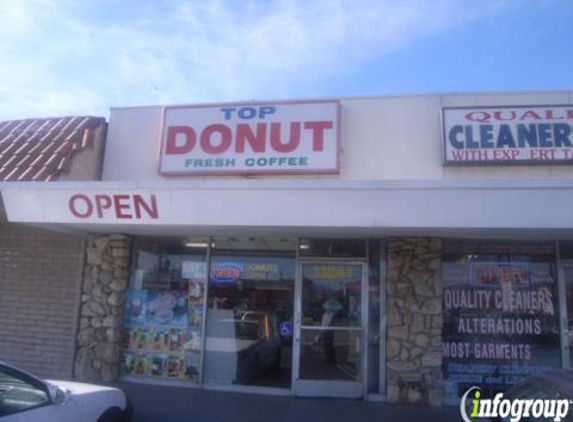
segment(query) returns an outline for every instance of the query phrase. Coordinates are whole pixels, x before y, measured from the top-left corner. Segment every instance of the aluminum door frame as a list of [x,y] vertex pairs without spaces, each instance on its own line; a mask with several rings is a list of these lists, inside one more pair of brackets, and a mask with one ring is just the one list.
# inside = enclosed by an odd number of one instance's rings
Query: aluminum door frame
[[[338,258],[300,258],[297,262],[295,284],[294,323],[292,374],[292,395],[304,397],[328,397],[351,398],[361,398],[367,396],[367,344],[368,326],[367,322],[368,310],[368,264],[367,260]],[[360,382],[345,381],[311,380],[299,380],[302,321],[302,267],[306,264],[360,265],[362,269],[361,294],[361,328],[340,328],[349,331],[360,331],[361,335],[360,351],[362,376]],[[324,330],[323,326],[309,329]]]
[[[558,280],[557,287],[558,287],[559,307],[559,317],[560,335],[562,367],[566,369],[570,369],[572,364],[571,359],[571,351],[569,345],[569,333],[570,331],[568,325],[568,312],[573,312],[573,309],[569,310],[567,308],[566,293],[565,268],[573,268],[573,260],[560,260],[558,256],[557,274]],[[573,335],[573,330],[571,330],[571,334]]]

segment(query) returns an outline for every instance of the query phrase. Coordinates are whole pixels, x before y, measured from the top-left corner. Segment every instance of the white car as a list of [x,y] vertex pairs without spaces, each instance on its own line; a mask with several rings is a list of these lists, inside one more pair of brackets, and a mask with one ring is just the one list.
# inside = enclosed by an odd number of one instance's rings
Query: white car
[[133,406],[123,391],[115,388],[90,384],[62,381],[42,380],[26,372],[0,361],[0,421],[5,422],[131,422]]

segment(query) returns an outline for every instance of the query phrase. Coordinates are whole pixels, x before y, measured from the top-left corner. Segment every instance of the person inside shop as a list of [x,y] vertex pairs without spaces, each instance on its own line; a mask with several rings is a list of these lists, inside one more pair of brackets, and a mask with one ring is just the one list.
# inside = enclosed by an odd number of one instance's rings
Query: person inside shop
[[[321,327],[331,327],[338,312],[342,309],[342,305],[334,298],[331,298],[323,304],[324,312],[321,319]],[[331,364],[336,364],[336,352],[334,344],[335,330],[324,330],[322,333],[323,350],[325,358],[325,362]]]

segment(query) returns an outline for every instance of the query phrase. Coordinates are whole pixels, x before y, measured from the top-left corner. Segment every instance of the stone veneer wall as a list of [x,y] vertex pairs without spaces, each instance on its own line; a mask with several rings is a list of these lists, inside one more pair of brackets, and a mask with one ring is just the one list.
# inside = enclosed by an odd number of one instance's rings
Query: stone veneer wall
[[440,406],[442,402],[442,328],[443,324],[442,307],[442,286],[440,276],[442,246],[440,238],[393,238],[386,243],[388,272],[387,277],[387,359],[388,401],[394,402]]
[[118,376],[122,344],[122,322],[124,297],[129,278],[130,240],[128,236],[119,234],[101,235],[87,236],[86,255],[81,300],[79,331],[77,337],[77,350],[75,362],[75,378],[80,380],[103,381],[112,381]]

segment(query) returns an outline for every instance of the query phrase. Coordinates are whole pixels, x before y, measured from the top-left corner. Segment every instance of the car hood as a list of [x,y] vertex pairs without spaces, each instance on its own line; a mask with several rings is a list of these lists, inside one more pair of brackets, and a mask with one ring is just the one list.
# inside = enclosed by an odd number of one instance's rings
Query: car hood
[[101,393],[108,392],[116,390],[109,387],[92,384],[75,382],[70,381],[54,380],[46,380],[50,383],[74,395],[78,395],[94,393]]
[[83,416],[83,420],[94,421],[98,419],[105,410],[116,407],[121,410],[125,410],[128,404],[126,396],[121,390],[116,388],[92,384],[57,380],[46,380],[51,384],[65,391],[69,401],[75,403],[80,409]]

